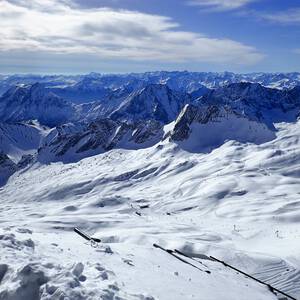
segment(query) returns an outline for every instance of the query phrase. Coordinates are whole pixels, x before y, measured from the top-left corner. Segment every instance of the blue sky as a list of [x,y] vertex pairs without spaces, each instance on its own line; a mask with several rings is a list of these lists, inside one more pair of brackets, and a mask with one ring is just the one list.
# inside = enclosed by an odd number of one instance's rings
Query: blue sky
[[300,71],[300,2],[289,0],[1,0],[0,5],[0,73],[86,73],[91,71],[109,73],[139,72],[155,70],[226,71],[243,72],[287,72]]

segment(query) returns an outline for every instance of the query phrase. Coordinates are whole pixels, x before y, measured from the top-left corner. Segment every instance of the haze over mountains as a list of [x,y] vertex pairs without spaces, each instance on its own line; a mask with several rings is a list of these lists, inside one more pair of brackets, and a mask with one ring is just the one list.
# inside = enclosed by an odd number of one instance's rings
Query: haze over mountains
[[[169,72],[150,72],[140,74],[106,75],[92,73],[87,75],[69,76],[53,75],[49,76],[27,75],[0,76],[0,197],[5,200],[6,211],[0,213],[1,221],[6,229],[0,237],[0,257],[8,257],[0,266],[0,300],[56,299],[61,292],[71,299],[146,300],[203,299],[221,299],[278,299],[269,290],[210,262],[204,262],[212,275],[193,273],[188,267],[159,254],[151,248],[154,241],[192,253],[214,254],[296,297],[300,295],[299,243],[295,242],[299,237],[300,154],[299,149],[300,73],[277,74],[259,73],[252,74]],[[76,225],[102,238],[106,250],[92,248],[74,239],[70,231]],[[140,283],[144,275],[148,279]],[[164,281],[164,290],[160,281]]]
[[18,84],[33,84],[37,82],[41,83],[55,92],[67,100],[72,100],[76,102],[85,102],[101,98],[110,94],[110,92],[122,88],[130,92],[141,88],[151,83],[156,84],[166,84],[173,90],[191,93],[203,88],[216,88],[233,83],[245,81],[250,82],[259,83],[267,87],[272,87],[284,89],[293,87],[299,85],[300,77],[300,73],[263,73],[237,74],[229,72],[218,73],[212,72],[189,72],[187,71],[177,72],[157,71],[159,72],[136,73],[115,75],[92,73],[85,75],[76,75],[72,76],[54,75],[0,75],[0,94],[5,92],[11,87]]

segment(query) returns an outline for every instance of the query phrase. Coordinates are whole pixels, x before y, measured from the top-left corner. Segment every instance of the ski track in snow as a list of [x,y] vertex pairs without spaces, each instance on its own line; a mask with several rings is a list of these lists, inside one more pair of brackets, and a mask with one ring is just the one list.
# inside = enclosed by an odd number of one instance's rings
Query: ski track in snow
[[[138,150],[114,150],[70,164],[56,163],[45,165],[35,164],[25,171],[16,172],[0,190],[1,207],[0,212],[0,300],[39,299],[140,299],[144,300],[213,299],[277,299],[267,288],[215,262],[203,261],[213,274],[202,273],[182,263],[165,253],[152,247],[153,242],[173,249],[177,248],[188,253],[213,255],[300,299],[300,209],[300,151],[298,138],[300,123],[290,124],[277,124],[277,139],[258,145],[228,141],[220,147],[207,154],[191,153],[181,150],[179,146],[166,141],[150,148]],[[101,248],[93,248],[73,232],[73,227],[78,227],[103,241]]]

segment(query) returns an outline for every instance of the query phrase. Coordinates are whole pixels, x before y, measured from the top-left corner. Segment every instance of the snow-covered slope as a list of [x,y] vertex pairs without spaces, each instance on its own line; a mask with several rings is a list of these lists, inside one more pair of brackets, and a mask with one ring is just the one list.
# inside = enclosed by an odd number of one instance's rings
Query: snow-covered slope
[[186,94],[178,93],[173,91],[166,85],[148,85],[147,87],[127,97],[121,104],[110,116],[115,119],[130,121],[155,120],[166,124],[174,120],[185,104],[191,101],[190,97]]
[[70,162],[79,160],[83,158],[105,152],[114,148],[133,149],[137,149],[149,147],[155,144],[161,140],[163,136],[163,131],[162,126],[159,122],[152,120],[128,124],[124,122],[114,121],[110,119],[100,119],[87,124],[66,124],[52,130],[45,138],[39,150],[38,157],[39,161],[43,162],[58,161]]
[[287,91],[263,87],[261,84],[245,83],[240,82],[228,85],[224,87],[202,93],[203,89],[198,90],[191,94],[172,90],[165,84],[150,84],[136,91],[125,88],[120,88],[111,92],[108,96],[93,102],[77,105],[68,102],[54,94],[40,84],[36,84],[29,86],[17,86],[11,89],[0,98],[0,121],[5,122],[12,122],[36,119],[40,122],[51,126],[55,126],[70,122],[92,121],[101,118],[110,118],[114,120],[130,123],[146,120],[154,120],[165,124],[174,121],[185,104],[190,103],[197,103],[201,105],[228,105],[235,111],[253,120],[265,123],[272,128],[272,122],[285,121],[294,121],[299,112],[300,102],[300,93],[299,86]]
[[239,83],[234,83],[224,87],[216,89],[207,94],[202,97],[203,101],[213,101],[216,103],[221,103],[226,104],[236,102],[241,102],[245,105],[251,105],[261,109],[265,108],[266,109],[281,108],[285,110],[293,109],[300,106],[299,97],[300,99],[299,91],[299,87],[297,87],[287,91],[283,91],[278,89],[270,88],[265,87],[257,83],[241,82]]
[[42,141],[49,131],[49,129],[40,125],[37,121],[33,121],[28,123],[16,123],[14,124],[0,123],[0,187],[4,185],[10,176],[18,170],[24,169],[29,165],[33,163],[37,154],[38,149]]
[[65,122],[74,117],[76,111],[74,105],[65,101],[61,98],[45,89],[43,85],[36,83],[37,84],[26,86],[15,86],[5,93],[0,99],[0,120],[3,122],[13,122],[36,119],[40,122],[51,126]]
[[12,124],[4,123],[0,123],[0,151],[8,155],[12,159],[16,162],[20,160],[23,155],[29,154],[33,154],[37,151],[44,136],[48,133],[48,128],[41,126],[35,122],[31,122],[29,123],[16,123]]
[[191,97],[187,94],[172,91],[165,85],[149,85],[132,93],[128,90],[123,88],[116,90],[109,95],[100,100],[89,103],[77,105],[68,102],[46,89],[43,85],[37,83],[30,86],[17,86],[11,89],[0,98],[0,120],[3,122],[15,122],[36,119],[43,124],[51,126],[55,126],[72,121],[91,121],[100,118],[105,118],[109,117],[115,120],[125,121],[129,123],[144,120],[155,120],[165,124],[175,119],[183,106],[191,101]]
[[90,76],[86,76],[79,81],[71,85],[54,87],[50,87],[49,89],[59,96],[70,101],[77,104],[84,103],[97,100],[108,97],[112,93],[112,89],[105,85],[101,84],[95,79],[88,77]]
[[262,144],[275,138],[275,133],[264,124],[250,119],[234,111],[230,107],[224,106],[216,106],[214,105],[197,107],[192,105],[186,105],[178,117],[170,134],[171,139],[179,144],[183,148],[189,151],[196,152],[206,152],[216,148],[222,145],[228,140],[232,140],[244,143],[249,143]]
[[[0,191],[0,199],[5,199],[4,209],[0,213],[2,224],[0,243],[1,267],[1,294],[4,299],[24,299],[30,295],[41,295],[41,299],[57,299],[61,294],[73,299],[173,299],[226,299],[230,300],[253,299],[277,299],[267,288],[215,262],[200,260],[205,266],[193,261],[201,269],[210,270],[211,274],[204,273],[153,247],[154,242],[170,248],[177,248],[194,255],[204,254],[215,256],[280,288],[296,298],[300,297],[299,273],[300,249],[297,240],[299,236],[299,170],[300,166],[299,135],[300,123],[290,124],[277,124],[276,139],[259,145],[228,141],[208,154],[186,152],[173,142],[165,141],[146,149],[134,150],[117,149],[70,164],[54,163],[47,165],[36,164],[25,172],[18,172],[11,176],[7,184]],[[93,248],[71,230],[76,226],[103,240],[100,248]]]
[[235,111],[253,120],[266,123],[270,127],[272,128],[274,122],[280,122],[284,121],[291,122],[295,122],[300,110],[300,91],[298,87],[288,91],[284,91],[276,89],[267,88],[257,83],[242,83],[236,83],[211,91],[199,99],[200,104],[211,105],[226,105],[230,107]]
[[80,125],[69,124],[63,125],[52,130],[45,138],[39,150],[38,158],[40,162],[60,161],[69,162],[79,160],[83,158],[105,152],[114,148],[133,149],[137,149],[149,147],[159,142],[163,136],[163,130],[161,124],[155,121],[151,121],[129,124],[109,119],[103,119]]
[[[127,90],[121,89],[107,99],[88,104],[80,105],[67,104],[60,98],[54,97],[57,101],[61,101],[67,105],[61,109],[50,101],[42,113],[44,103],[41,99],[47,95],[44,88],[39,85],[23,88],[16,88],[12,94],[14,113],[28,119],[36,105],[39,109],[40,117],[45,123],[54,122],[53,118],[60,114],[64,114],[65,109],[70,105],[72,109],[68,116],[70,123],[55,127],[43,141],[39,154],[41,161],[72,161],[107,151],[113,148],[138,149],[151,146],[163,139],[162,124],[166,124],[176,120],[173,129],[168,129],[172,139],[191,151],[209,151],[221,145],[227,140],[234,140],[246,143],[251,142],[259,144],[275,138],[275,129],[273,123],[281,121],[294,122],[299,114],[300,108],[300,91],[298,87],[288,91],[266,88],[259,84],[243,83],[236,83],[212,91],[194,101],[188,94],[173,91],[166,85],[149,85],[136,92],[131,93]],[[9,155],[14,151],[9,148],[21,148],[19,157],[26,149],[25,143],[32,143],[31,148],[37,150],[40,138],[38,129],[31,133],[24,133],[20,135],[11,133],[2,133],[2,137],[9,136],[15,139],[14,146],[6,137],[3,141],[2,151]],[[25,128],[25,126],[10,126],[6,128]],[[190,134],[196,136],[187,141]],[[195,103],[189,104],[184,108],[185,103]],[[35,138],[35,143],[29,141]],[[39,93],[33,92],[36,88]],[[57,109],[59,113],[53,113]],[[35,134],[36,138],[31,136]]]
[[[221,88],[202,93],[204,74],[183,72],[154,72],[141,74],[103,76],[99,74],[89,74],[90,90],[100,81],[114,92],[95,102],[78,105],[72,104],[49,92],[49,88],[39,84],[14,87],[0,99],[0,111],[7,122],[0,125],[0,300],[54,300],[59,299],[86,300],[179,300],[186,299],[263,300],[280,299],[270,289],[207,258],[212,255],[225,261],[299,299],[300,295],[300,229],[300,167],[299,122],[300,94],[299,86],[288,90],[269,89],[257,83],[229,83],[237,78],[233,73],[205,73],[210,83]],[[95,248],[72,231],[75,226],[102,240]],[[180,259],[153,247],[154,243],[195,256],[195,260],[178,255]],[[11,121],[34,118],[45,124],[54,125],[51,129],[38,125],[37,121],[20,124]],[[78,77],[72,86],[85,78]],[[252,75],[261,80],[260,74]]]

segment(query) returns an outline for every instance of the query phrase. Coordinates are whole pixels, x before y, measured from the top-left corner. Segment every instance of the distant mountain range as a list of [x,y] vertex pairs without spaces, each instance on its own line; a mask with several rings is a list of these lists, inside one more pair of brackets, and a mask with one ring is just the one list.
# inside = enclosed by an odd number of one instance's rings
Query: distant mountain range
[[167,84],[171,90],[189,93],[198,92],[198,96],[207,89],[213,89],[225,86],[231,83],[245,82],[258,83],[267,87],[282,89],[290,89],[300,84],[300,73],[261,73],[239,74],[228,72],[217,73],[215,72],[189,72],[185,71],[179,72],[173,72],[162,71],[158,72],[154,72],[123,74],[104,74],[92,73],[85,75],[63,76],[65,75],[22,75],[0,76],[0,95],[13,86],[23,84],[33,84],[38,82],[45,86],[45,88],[52,90],[55,94],[73,102],[79,103],[83,103],[101,99],[104,97],[109,97],[112,93],[119,89],[125,90],[129,93],[142,88],[150,84]]
[[299,73],[281,74],[266,74],[260,73],[243,75],[227,73],[152,72],[152,73],[121,75],[103,75],[94,73],[84,76],[3,76],[0,80],[1,89],[8,88],[0,98],[0,150],[2,167],[10,174],[35,160],[44,163],[58,161],[71,162],[115,148],[136,149],[149,147],[168,139],[187,151],[196,152],[207,152],[221,145],[227,140],[235,140],[243,143],[247,142],[260,144],[275,138],[275,123],[296,121],[300,112],[300,77]]
[[27,85],[15,86],[9,89],[0,99],[0,120],[6,122],[14,122],[31,120],[35,119],[44,124],[51,126],[66,122],[74,118],[76,111],[76,106],[44,88],[41,84],[37,83],[31,85]]

